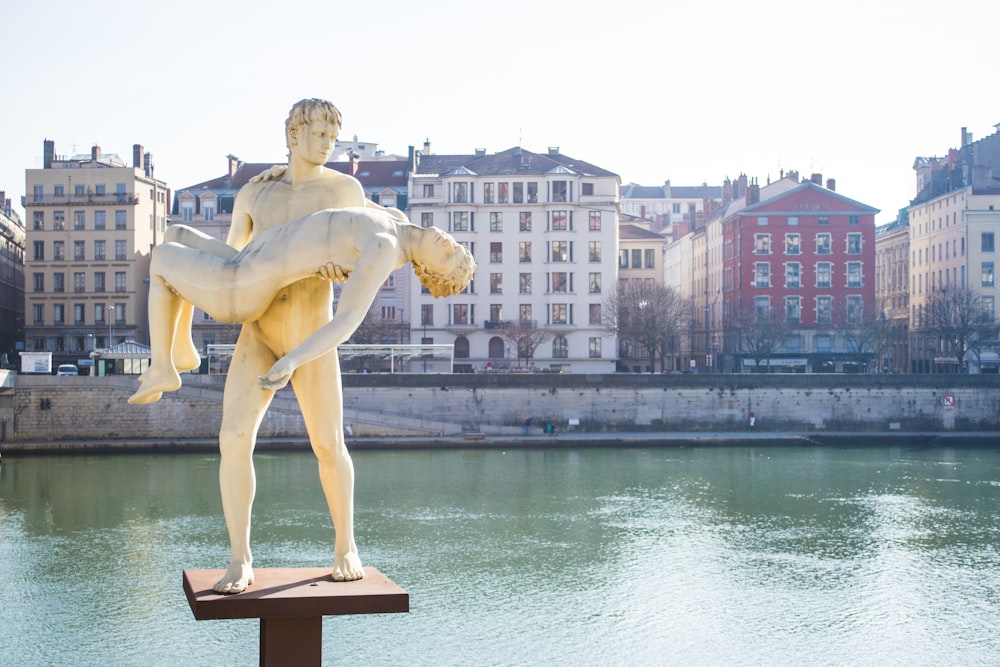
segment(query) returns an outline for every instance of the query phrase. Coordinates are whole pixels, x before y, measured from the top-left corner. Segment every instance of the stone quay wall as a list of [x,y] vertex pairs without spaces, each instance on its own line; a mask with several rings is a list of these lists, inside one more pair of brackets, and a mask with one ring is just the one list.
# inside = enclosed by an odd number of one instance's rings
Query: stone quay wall
[[[866,431],[1000,431],[1000,376],[960,375],[581,375],[492,373],[469,375],[349,374],[344,376],[344,416],[354,436],[446,436],[474,433],[517,435],[530,418],[535,432],[548,421],[560,431],[607,432],[666,431],[747,431],[753,413],[755,430],[781,432]],[[18,375],[0,397],[0,415],[6,440],[23,441],[158,439],[214,439],[220,427],[224,376],[184,375],[184,387],[151,405],[131,406],[126,401],[138,384],[135,376],[73,377]],[[306,438],[304,423],[291,389],[279,391],[261,426],[260,438]]]

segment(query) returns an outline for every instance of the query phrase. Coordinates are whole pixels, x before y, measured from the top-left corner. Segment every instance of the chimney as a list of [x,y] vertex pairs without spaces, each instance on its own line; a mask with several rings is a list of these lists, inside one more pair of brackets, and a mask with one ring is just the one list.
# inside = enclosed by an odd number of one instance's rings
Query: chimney
[[47,169],[51,168],[55,155],[54,141],[46,139],[43,142],[43,168]]
[[666,198],[669,199],[671,198],[671,182],[668,178],[664,184],[664,193]]
[[431,155],[431,143],[429,139],[430,138],[426,138],[423,145],[423,149],[422,154],[425,155]]
[[548,148],[548,154],[551,155],[558,155],[561,149],[557,146],[551,146],[549,147]]
[[486,148],[476,148],[474,152],[476,157],[484,157],[486,154]]
[[358,159],[358,155],[352,151],[349,153],[350,175],[356,177],[358,170],[359,164]]
[[748,206],[758,203],[760,200],[760,188],[755,178],[754,180],[748,187],[746,195],[746,201]]
[[133,168],[143,168],[143,147],[139,144],[133,144]]
[[722,196],[723,206],[727,205],[731,202],[733,198],[732,185],[731,181],[727,177],[724,182],[722,188]]
[[101,148],[96,144],[92,146],[91,157],[91,161],[96,162],[101,155]]
[[236,172],[241,165],[242,164],[238,157],[232,154],[227,154],[228,168],[228,175],[230,178],[234,176]]
[[828,190],[832,191],[836,191],[836,183],[835,179],[831,178],[828,178],[826,182],[826,186]]
[[735,188],[733,193],[734,199],[745,198],[747,190],[747,176],[741,173],[735,184]]
[[153,167],[152,156],[150,152],[146,152],[143,156],[143,164],[144,172],[145,176],[149,177],[153,177]]
[[814,184],[822,187],[823,181],[822,174],[818,173],[813,173],[810,180]]
[[795,182],[799,182],[799,172],[796,170],[789,170],[787,173],[787,177],[791,179]]
[[641,205],[640,210],[640,217],[645,218],[646,216],[646,209],[645,205]]
[[961,142],[960,147],[964,147],[970,143],[972,143],[972,134],[968,132],[966,127],[961,127]]

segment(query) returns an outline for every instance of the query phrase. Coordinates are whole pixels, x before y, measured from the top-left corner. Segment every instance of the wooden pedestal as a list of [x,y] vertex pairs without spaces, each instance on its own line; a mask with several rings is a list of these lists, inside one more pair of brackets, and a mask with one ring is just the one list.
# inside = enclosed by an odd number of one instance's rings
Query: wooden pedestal
[[184,570],[183,587],[196,620],[251,618],[260,618],[260,665],[292,664],[305,666],[321,664],[322,646],[322,616],[333,615],[409,612],[409,594],[374,568],[366,567],[364,579],[351,582],[332,582],[329,568],[300,568],[254,569],[254,584],[242,593],[231,595],[218,594],[212,588],[226,571],[222,570]]

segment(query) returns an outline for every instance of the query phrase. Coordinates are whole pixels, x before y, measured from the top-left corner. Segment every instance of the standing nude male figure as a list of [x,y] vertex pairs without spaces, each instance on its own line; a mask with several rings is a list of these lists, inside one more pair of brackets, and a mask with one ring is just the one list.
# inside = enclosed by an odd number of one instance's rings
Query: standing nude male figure
[[[258,381],[277,361],[332,319],[332,283],[319,277],[311,277],[281,289],[266,312],[257,320],[242,326],[224,389],[220,445],[220,486],[224,513],[232,549],[229,567],[214,589],[222,593],[239,593],[253,582],[252,557],[249,543],[251,511],[257,485],[252,457],[259,426],[275,392],[259,388]],[[362,185],[353,177],[325,168],[341,125],[340,112],[329,102],[312,99],[295,103],[286,122],[286,139],[290,154],[287,170],[271,179],[248,183],[237,193],[227,245],[241,250],[255,234],[322,209],[367,206]],[[320,479],[336,532],[332,577],[336,580],[356,580],[365,576],[354,539],[353,520],[354,471],[341,429],[328,417],[331,404],[342,404],[339,358],[335,350],[298,368],[290,378],[319,467]]]

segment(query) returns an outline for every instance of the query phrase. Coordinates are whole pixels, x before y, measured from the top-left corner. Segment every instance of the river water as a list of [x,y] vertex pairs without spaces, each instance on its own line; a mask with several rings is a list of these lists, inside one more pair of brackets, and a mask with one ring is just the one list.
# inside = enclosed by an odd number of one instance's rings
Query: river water
[[[362,665],[1000,665],[1000,449],[706,447],[647,449],[389,451],[357,452],[356,527],[362,557],[410,593],[409,614],[329,618],[324,621],[324,663]],[[216,455],[157,455],[6,458],[0,468],[0,665],[254,665],[258,659],[258,621],[194,621],[181,587],[181,570],[224,567],[229,555],[218,496]],[[332,530],[310,453],[257,455],[258,486],[253,542],[258,567],[321,567],[331,562]]]

